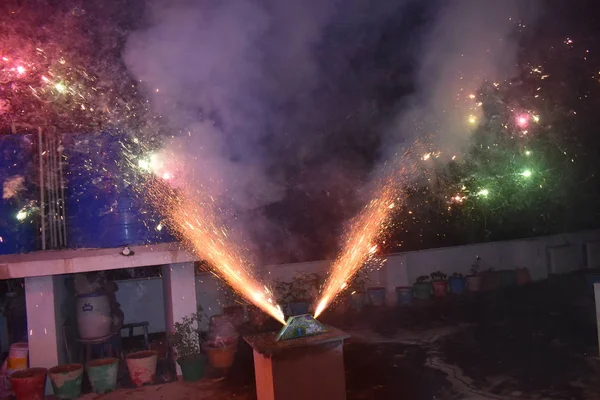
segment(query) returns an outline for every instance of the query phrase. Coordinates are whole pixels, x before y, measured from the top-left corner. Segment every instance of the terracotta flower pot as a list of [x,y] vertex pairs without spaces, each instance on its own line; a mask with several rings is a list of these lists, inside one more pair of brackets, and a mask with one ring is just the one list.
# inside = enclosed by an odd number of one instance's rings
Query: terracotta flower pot
[[479,292],[481,289],[481,277],[477,275],[473,276],[468,276],[467,279],[467,287],[468,291],[473,292]]
[[126,356],[126,362],[132,382],[138,387],[145,385],[143,384],[153,383],[156,374],[157,360],[158,355],[156,351],[147,350],[132,353]]
[[27,368],[29,369],[20,370],[15,372],[10,375],[11,384],[17,400],[45,400],[45,387],[46,383],[47,369],[43,368]]
[[204,345],[204,350],[207,355],[210,366],[215,369],[225,372],[229,370],[233,364],[235,358],[235,354],[237,349],[237,343],[233,343],[228,345],[219,347],[208,345]]
[[528,268],[517,268],[516,271],[516,281],[517,285],[525,285],[531,283],[532,280]]
[[81,394],[81,387],[83,379],[83,364],[67,364],[65,365],[57,366],[50,369],[48,372],[53,388],[55,395],[57,399],[77,399]]

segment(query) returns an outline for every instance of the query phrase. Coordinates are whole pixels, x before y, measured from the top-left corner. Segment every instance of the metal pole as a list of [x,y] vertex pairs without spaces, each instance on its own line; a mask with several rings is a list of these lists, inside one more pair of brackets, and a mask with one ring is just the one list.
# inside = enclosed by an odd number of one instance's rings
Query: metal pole
[[44,169],[43,156],[42,133],[42,128],[38,126],[38,143],[39,163],[40,185],[40,204],[41,226],[42,250],[46,250],[45,224],[45,216],[44,203],[45,199],[44,192]]
[[63,168],[62,143],[57,135],[57,146],[59,173],[60,184],[61,194],[61,218],[62,228],[63,244],[66,248],[67,244],[66,218],[65,197],[65,186]]

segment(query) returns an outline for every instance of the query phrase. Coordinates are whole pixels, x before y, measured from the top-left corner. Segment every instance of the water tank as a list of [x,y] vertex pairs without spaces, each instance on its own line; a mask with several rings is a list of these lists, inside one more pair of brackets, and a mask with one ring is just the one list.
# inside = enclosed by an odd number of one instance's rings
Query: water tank
[[29,252],[37,249],[37,222],[38,214],[33,212],[35,204],[31,201],[37,198],[34,181],[36,168],[34,154],[36,136],[31,134],[12,134],[0,136],[0,182],[2,186],[2,196],[0,200],[0,254],[11,254]]
[[70,248],[107,248],[174,241],[165,231],[157,229],[161,219],[158,215],[144,199],[142,194],[122,179],[122,146],[119,135],[107,132],[103,133],[63,135],[66,189],[67,241]]

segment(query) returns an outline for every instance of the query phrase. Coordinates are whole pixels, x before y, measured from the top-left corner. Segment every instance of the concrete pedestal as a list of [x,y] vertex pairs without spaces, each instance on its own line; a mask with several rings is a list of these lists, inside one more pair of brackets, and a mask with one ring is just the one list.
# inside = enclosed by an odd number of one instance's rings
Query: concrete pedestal
[[245,337],[244,340],[253,348],[254,356],[255,375],[258,400],[299,400],[303,399],[320,400],[346,400],[345,377],[343,354],[343,341],[351,336],[333,327],[327,326],[328,332],[311,337],[275,342],[276,332],[271,332]]

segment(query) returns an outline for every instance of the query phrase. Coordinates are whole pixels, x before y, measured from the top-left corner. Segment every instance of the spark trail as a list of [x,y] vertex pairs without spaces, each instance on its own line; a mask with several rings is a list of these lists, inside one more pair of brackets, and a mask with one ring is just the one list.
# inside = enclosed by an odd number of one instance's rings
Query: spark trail
[[321,296],[316,308],[314,316],[316,318],[334,301],[338,294],[344,290],[362,266],[374,256],[378,248],[377,241],[385,237],[390,226],[390,218],[394,209],[400,206],[402,200],[397,193],[407,178],[413,175],[414,163],[408,160],[412,159],[412,152],[406,151],[400,165],[394,166],[381,180],[374,197],[352,221],[348,230],[347,237],[340,254],[333,263],[326,281],[321,291]]
[[207,261],[214,272],[237,292],[247,300],[253,303],[278,321],[285,325],[284,315],[280,307],[275,303],[271,290],[262,284],[253,276],[249,266],[238,249],[230,238],[227,229],[218,223],[217,215],[218,210],[210,200],[203,201],[201,193],[194,193],[188,189],[173,189],[165,183],[158,180],[154,180],[148,184],[148,195],[154,205],[165,215],[168,225],[196,255]]

